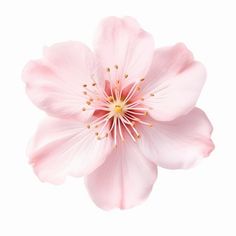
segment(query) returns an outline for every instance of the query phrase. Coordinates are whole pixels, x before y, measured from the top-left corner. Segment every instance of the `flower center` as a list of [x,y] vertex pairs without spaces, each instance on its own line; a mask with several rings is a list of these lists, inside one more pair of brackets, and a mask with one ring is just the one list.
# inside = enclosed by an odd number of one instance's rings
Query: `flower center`
[[114,110],[114,111],[119,114],[122,113],[123,107],[120,105],[115,105]]
[[124,101],[120,100],[115,100],[113,97],[112,100],[110,103],[110,114],[113,116],[120,117],[118,116],[123,116],[125,112],[126,108],[126,105]]
[[[94,110],[92,121],[91,123],[87,125],[87,128],[92,128],[98,140],[108,137],[110,134],[114,141],[115,145],[117,145],[117,139],[120,138],[123,142],[129,135],[135,143],[139,137],[140,139],[140,134],[138,130],[139,125],[145,125],[151,127],[153,126],[147,120],[148,110],[152,109],[143,104],[144,99],[142,95],[142,83],[145,79],[140,79],[138,82],[127,85],[123,80],[127,80],[129,74],[124,74],[122,78],[114,80],[111,75],[111,69],[107,68],[108,78],[106,81],[105,88],[102,88],[95,83],[93,83],[91,89],[87,84],[83,85],[84,89],[83,94],[88,98],[85,104],[90,107],[83,107],[81,111]],[[117,78],[117,72],[119,67],[114,65],[115,71],[113,74]]]

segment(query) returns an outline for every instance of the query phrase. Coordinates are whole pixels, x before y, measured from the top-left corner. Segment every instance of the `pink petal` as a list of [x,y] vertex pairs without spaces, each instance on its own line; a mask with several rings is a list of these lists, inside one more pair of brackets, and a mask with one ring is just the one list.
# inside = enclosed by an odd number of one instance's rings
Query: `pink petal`
[[118,144],[118,147],[113,150],[108,156],[104,164],[97,169],[86,178],[86,184],[89,192],[95,204],[101,208],[106,209],[119,208],[123,209],[133,207],[146,199],[149,194],[156,179],[157,174],[157,170],[156,166],[147,160],[138,150],[137,145],[127,139],[124,143]]
[[157,50],[155,53],[152,65],[146,77],[147,79],[143,89],[143,93],[146,94],[144,102],[147,106],[151,107],[150,114],[154,119],[161,121],[169,121],[174,119],[189,112],[195,105],[205,81],[206,76],[206,72],[204,67],[201,63],[193,61],[192,53],[182,44],[178,44],[173,47]]
[[214,145],[210,138],[212,131],[212,126],[210,122],[204,112],[197,108],[194,108],[191,112],[184,116],[180,117],[175,120],[167,122],[159,122],[152,120],[153,128],[142,127],[140,126],[142,137],[138,143],[140,149],[145,156],[150,160],[164,168],[176,169],[181,168],[187,168],[192,167],[196,163],[203,158],[208,156],[214,148]]
[[[126,85],[135,81],[138,81],[145,76],[152,61],[153,54],[154,50],[154,42],[150,34],[141,29],[139,25],[133,18],[129,17],[120,18],[114,17],[108,17],[102,21],[98,29],[98,33],[95,42],[95,51],[100,62],[103,70],[101,76],[107,79],[123,79],[126,73],[128,77],[124,82]],[[108,73],[105,68],[110,68],[110,72]],[[117,65],[119,69],[115,69],[115,65]]]
[[23,72],[23,79],[26,84],[26,90],[29,96],[34,103],[49,114],[56,117],[71,118],[88,119],[91,115],[93,111],[92,110],[84,112],[81,111],[86,105],[86,97],[83,93],[84,89],[83,84],[92,84],[91,75],[95,72],[94,57],[90,50],[82,44],[78,42],[67,42],[65,43],[58,43],[44,50],[44,57],[42,60],[32,61],[27,64]]
[[41,124],[29,148],[30,161],[33,166],[35,172],[40,179],[40,180],[50,182],[54,184],[61,184],[67,175],[80,176],[86,175],[90,173],[105,161],[106,155],[111,151],[111,141],[109,138],[98,140],[93,132],[78,121],[68,121],[54,118],[50,118]]

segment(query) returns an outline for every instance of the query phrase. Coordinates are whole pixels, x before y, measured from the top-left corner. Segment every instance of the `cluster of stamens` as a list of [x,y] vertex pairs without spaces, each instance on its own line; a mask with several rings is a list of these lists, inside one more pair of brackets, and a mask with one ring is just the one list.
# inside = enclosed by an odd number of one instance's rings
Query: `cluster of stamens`
[[[111,79],[110,77],[111,68],[107,68],[108,78],[109,78],[106,82],[106,88],[102,88],[95,82],[90,85],[86,84],[83,85],[84,90],[82,95],[86,96],[86,103],[82,110],[83,111],[90,110],[94,110],[93,120],[88,124],[87,123],[87,128],[94,129],[94,133],[98,140],[108,137],[110,134],[113,138],[116,146],[118,137],[124,142],[126,135],[124,135],[124,131],[136,142],[139,137],[140,139],[140,134],[136,128],[137,124],[145,125],[151,127],[153,127],[151,123],[147,122],[147,118],[148,112],[151,108],[147,107],[143,105],[144,98],[142,97],[142,93],[141,89],[144,78],[141,78],[138,82],[130,84],[128,91],[123,85],[122,80],[128,79],[128,74],[124,74],[123,78]],[[117,72],[118,66],[115,64],[114,68]]]

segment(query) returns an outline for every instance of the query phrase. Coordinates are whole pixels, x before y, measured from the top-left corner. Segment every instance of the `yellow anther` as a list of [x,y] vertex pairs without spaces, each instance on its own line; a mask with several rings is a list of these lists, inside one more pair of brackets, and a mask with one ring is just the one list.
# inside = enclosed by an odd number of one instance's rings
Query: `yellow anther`
[[144,101],[144,98],[139,99],[142,101]]
[[91,105],[91,102],[89,101],[85,102],[88,104],[86,105]]
[[87,84],[84,84],[83,87],[87,87]]
[[136,87],[137,91],[140,91],[142,89],[140,88],[142,87],[138,86]]
[[109,71],[110,73],[110,68],[109,67],[106,69],[108,73]]
[[113,96],[109,96],[108,99],[109,102],[113,102],[114,100]]
[[137,134],[137,138],[140,138],[141,137],[140,134]]
[[146,79],[143,78],[139,80],[141,81],[142,82]]
[[84,107],[83,106],[82,111],[86,111],[86,108]]
[[153,93],[151,93],[150,96],[155,96],[155,94]]
[[116,68],[114,69],[118,69],[118,65],[113,66]]
[[100,134],[97,132],[94,134],[97,136]]
[[148,115],[148,114],[147,110],[145,113],[144,111],[144,116]]
[[148,126],[150,127],[154,127],[153,126],[150,122]]
[[91,102],[94,100],[91,98],[88,100]]
[[97,140],[101,140],[101,137],[99,136],[97,136]]
[[116,113],[121,113],[122,111],[122,107],[119,105],[115,105],[115,108],[114,109]]
[[87,127],[89,130],[91,126],[89,125],[87,125]]
[[128,74],[125,74],[124,77],[127,78],[128,78]]
[[92,86],[96,86],[96,83],[93,83]]
[[87,92],[85,91],[82,92],[84,93],[82,94],[87,95]]

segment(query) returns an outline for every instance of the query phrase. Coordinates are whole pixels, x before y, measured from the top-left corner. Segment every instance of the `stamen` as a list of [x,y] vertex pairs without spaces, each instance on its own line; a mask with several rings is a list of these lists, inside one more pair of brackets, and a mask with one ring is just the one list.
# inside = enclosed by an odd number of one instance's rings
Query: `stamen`
[[127,96],[124,101],[125,102],[129,101],[134,95],[136,91],[140,91],[141,90],[140,83],[139,81],[138,83],[134,83],[134,84],[130,90]]
[[96,119],[89,124],[90,126],[94,126],[95,124],[95,128],[96,126],[100,120],[102,120],[107,119],[105,118],[109,115],[108,114],[107,112],[106,114]]
[[109,108],[103,107],[99,107],[95,105],[91,104],[90,107],[85,108],[85,107],[82,109],[83,111],[88,110],[95,110],[93,111],[97,110],[109,112],[111,110]]
[[129,114],[129,115],[126,116],[130,118],[128,119],[134,120],[132,121],[136,121],[144,125],[146,125],[150,127],[154,127],[153,126],[151,123],[145,122]]
[[124,103],[128,101],[133,95],[136,91],[135,90],[137,84],[135,83],[130,90],[124,101]]
[[125,117],[122,117],[128,122],[126,123],[130,125],[137,136],[137,137],[140,136],[140,135],[132,123]]
[[140,105],[140,101],[134,101],[136,102],[129,103],[127,106],[127,108],[136,107],[134,106]]
[[140,91],[142,89],[140,88],[142,87],[138,86],[136,87],[137,91]]
[[[83,87],[87,90],[83,92],[86,96],[87,95],[87,91],[88,92],[96,96],[100,96],[100,95],[97,90],[92,90],[87,87],[87,85],[83,85]],[[86,91],[86,95],[85,93]]]
[[110,88],[111,96],[114,97],[112,85],[112,81],[111,83],[112,80],[110,78]]
[[121,123],[120,119],[118,119],[119,133],[122,141],[124,141],[123,132],[122,134],[121,124],[119,123]]
[[111,126],[108,132],[108,134],[113,130],[115,122],[114,123],[114,118]]
[[114,100],[115,99],[111,96],[109,96],[108,99],[109,102],[113,102]]
[[99,126],[99,125],[107,121],[105,120],[107,119],[102,119],[101,121],[97,122],[95,126],[93,127],[98,128]]
[[150,108],[138,107],[131,107],[127,109],[131,110],[135,110],[142,111],[146,111],[150,110]]
[[95,83],[93,84],[96,84],[96,85],[95,85],[98,92],[100,92],[100,94],[102,94],[105,98],[109,97],[104,89],[100,88],[99,84],[97,87],[97,84]]
[[116,126],[117,117],[114,117],[114,122],[113,120],[114,124],[114,138],[115,146],[117,146],[117,136],[116,138],[117,134],[117,124]]
[[142,113],[131,111],[130,112],[129,110],[125,113],[128,114],[130,113],[134,115],[145,116],[149,113],[147,112]]
[[121,117],[121,121],[123,125],[127,131],[129,135],[130,135],[134,142],[136,142],[136,140],[132,134],[129,129],[125,124],[123,117]]
[[105,122],[103,126],[101,128],[99,132],[99,133],[101,136],[103,132],[105,127],[106,127],[107,123],[109,122],[110,118],[108,117]]

